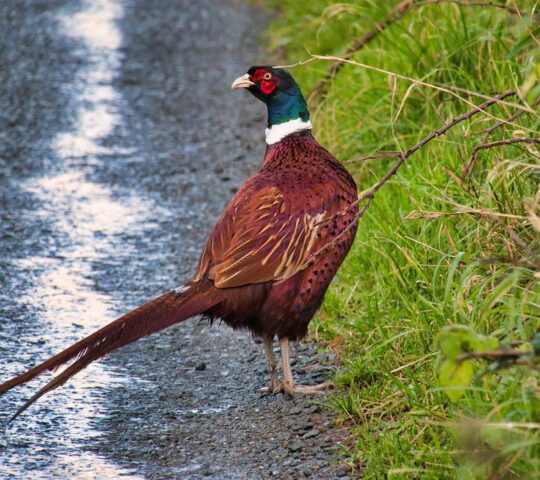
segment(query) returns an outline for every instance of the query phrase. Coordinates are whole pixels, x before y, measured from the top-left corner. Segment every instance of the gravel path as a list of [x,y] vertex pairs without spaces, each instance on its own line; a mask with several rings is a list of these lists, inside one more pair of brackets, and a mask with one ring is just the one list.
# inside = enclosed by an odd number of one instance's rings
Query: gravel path
[[[3,226],[0,235],[0,361],[2,377],[43,358],[119,314],[189,278],[207,234],[234,191],[261,164],[264,148],[265,107],[243,92],[230,92],[230,82],[254,63],[265,61],[257,44],[266,19],[262,12],[239,1],[177,0],[15,1],[1,2],[0,61],[9,67],[0,72],[5,87],[0,95],[0,221]],[[141,478],[164,479],[349,478],[337,459],[343,432],[334,426],[331,413],[310,399],[263,395],[258,390],[268,382],[263,350],[248,334],[194,319],[136,343],[88,369],[71,383],[42,400],[20,419],[0,444],[0,478]],[[332,362],[312,344],[300,344],[293,351],[298,381],[312,383],[326,379]],[[23,388],[1,399],[0,413],[4,418],[33,389]]]

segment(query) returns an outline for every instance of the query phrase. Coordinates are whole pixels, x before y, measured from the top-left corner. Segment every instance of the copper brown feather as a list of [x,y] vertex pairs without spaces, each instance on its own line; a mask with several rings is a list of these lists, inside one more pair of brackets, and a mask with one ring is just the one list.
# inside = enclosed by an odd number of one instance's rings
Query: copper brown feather
[[[273,337],[295,340],[305,336],[309,322],[322,302],[328,286],[351,247],[357,226],[348,229],[331,248],[323,249],[355,221],[356,208],[347,209],[357,198],[356,185],[342,165],[312,137],[304,100],[294,81],[287,72],[269,67],[254,67],[232,85],[246,88],[268,105],[270,127],[284,133],[283,137],[268,145],[262,169],[240,188],[216,224],[202,252],[194,279],[180,289],[166,293],[123,316],[41,364],[1,385],[0,394],[37,376],[72,362],[64,371],[50,381],[19,409],[13,419],[44,394],[58,387],[92,362],[138,339],[198,314],[221,319],[234,328],[246,329],[270,342]],[[297,114],[300,121],[286,119]],[[299,97],[290,105],[290,98]]]

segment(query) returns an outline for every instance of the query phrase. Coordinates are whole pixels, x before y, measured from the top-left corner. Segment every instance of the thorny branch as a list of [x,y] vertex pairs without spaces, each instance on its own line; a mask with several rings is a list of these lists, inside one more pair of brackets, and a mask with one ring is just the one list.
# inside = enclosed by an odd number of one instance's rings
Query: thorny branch
[[401,156],[401,152],[399,151],[382,151],[382,152],[375,154],[363,157],[356,158],[345,161],[346,164],[366,161],[371,159],[388,158]]
[[371,187],[360,194],[357,200],[344,209],[332,216],[319,222],[317,225],[330,223],[353,209],[355,209],[360,202],[366,201],[365,205],[357,212],[352,222],[331,241],[312,255],[300,268],[301,270],[306,268],[332,247],[355,225],[368,209],[372,200],[377,192],[397,171],[404,162],[409,157],[432,140],[444,134],[457,124],[472,117],[480,112],[484,111],[492,105],[517,93],[512,90],[498,95],[467,112],[454,118],[439,129],[426,136],[416,144],[404,152],[400,152],[397,160],[383,177]]
[[[343,58],[347,59],[367,45],[390,26],[403,18],[413,9],[429,5],[444,4],[454,4],[463,7],[489,7],[502,9],[511,14],[521,17],[527,17],[526,13],[514,7],[503,4],[490,1],[484,1],[438,0],[426,0],[422,1],[408,0],[404,0],[397,5],[383,21],[377,22],[372,30],[370,30],[354,41],[344,53]],[[343,62],[336,60],[331,65],[325,76],[312,88],[307,97],[312,100],[317,96],[325,92],[330,82],[344,65]]]

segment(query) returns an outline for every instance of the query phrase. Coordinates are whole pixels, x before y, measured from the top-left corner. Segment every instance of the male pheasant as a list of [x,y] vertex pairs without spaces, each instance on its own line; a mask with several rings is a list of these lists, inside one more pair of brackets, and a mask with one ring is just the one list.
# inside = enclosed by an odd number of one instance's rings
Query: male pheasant
[[[266,132],[267,148],[262,168],[239,189],[216,224],[202,252],[194,278],[183,285],[156,298],[116,320],[34,368],[0,385],[0,395],[46,371],[51,371],[71,361],[68,367],[51,380],[18,410],[13,419],[46,393],[62,385],[72,376],[94,361],[129,343],[196,315],[222,320],[235,329],[248,329],[254,336],[263,338],[270,374],[269,391],[314,393],[325,385],[308,387],[294,384],[289,359],[289,341],[300,339],[305,336],[309,322],[321,304],[329,284],[349,251],[356,232],[357,192],[355,182],[343,166],[313,138],[307,105],[294,79],[286,70],[265,66],[255,66],[233,82],[231,89],[244,88],[267,105],[268,121]],[[282,357],[283,380],[279,383],[272,346],[275,336],[279,339]]]

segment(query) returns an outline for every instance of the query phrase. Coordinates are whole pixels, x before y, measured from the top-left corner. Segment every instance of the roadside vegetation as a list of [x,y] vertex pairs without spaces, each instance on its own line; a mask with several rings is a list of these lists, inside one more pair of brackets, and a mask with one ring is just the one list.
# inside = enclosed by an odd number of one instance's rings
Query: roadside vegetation
[[[358,0],[354,2],[265,0],[265,4],[277,12],[269,33],[271,46],[286,64],[308,59],[314,55],[346,57],[350,63],[318,58],[292,71],[309,98],[317,139],[349,167],[362,192],[378,181],[410,147],[463,113],[475,112],[411,154],[376,194],[360,221],[356,241],[313,326],[313,334],[327,341],[343,364],[335,381],[342,389],[330,400],[340,419],[352,428],[343,454],[355,472],[366,478],[450,478],[467,479],[540,478],[540,253],[540,154],[538,104],[540,93],[540,3],[531,0],[492,2]],[[506,91],[509,96],[479,112],[472,108]]]

